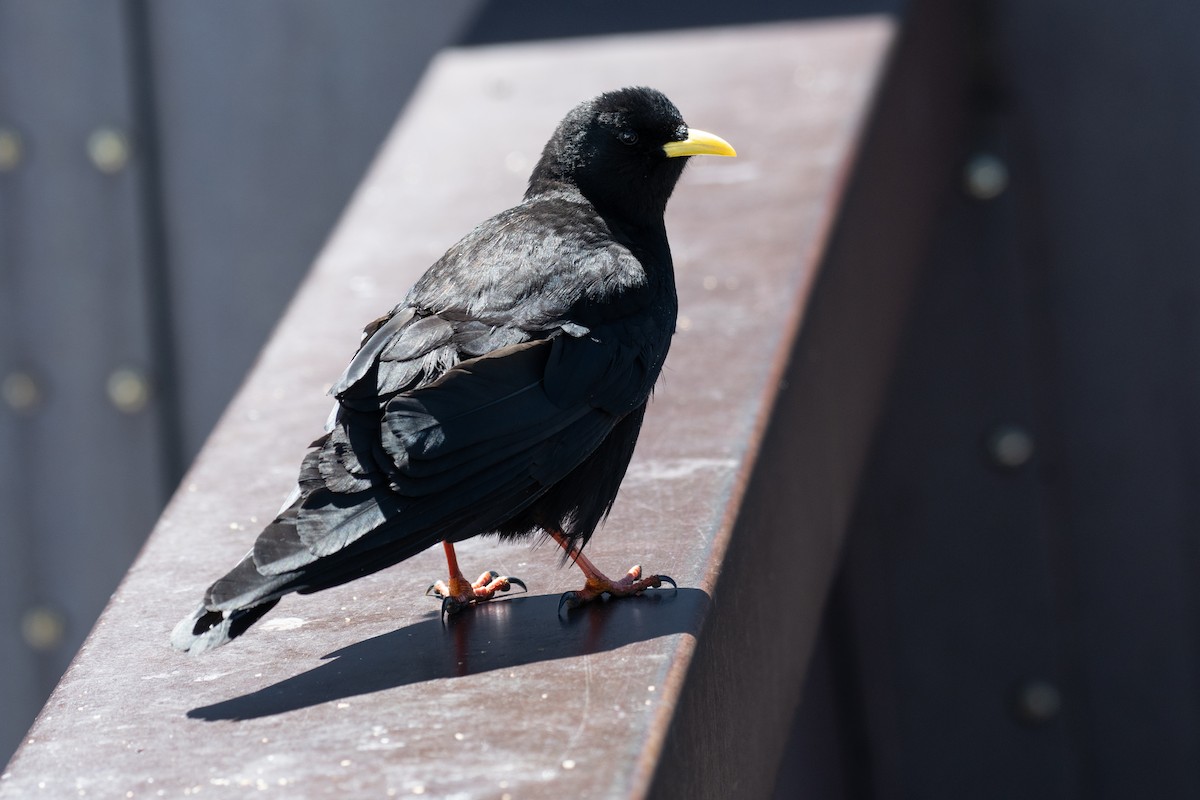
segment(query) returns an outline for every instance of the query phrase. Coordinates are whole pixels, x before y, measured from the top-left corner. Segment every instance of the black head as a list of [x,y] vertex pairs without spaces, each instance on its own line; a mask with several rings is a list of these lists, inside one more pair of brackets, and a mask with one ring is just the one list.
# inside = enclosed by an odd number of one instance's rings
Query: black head
[[531,177],[527,197],[554,189],[568,183],[576,188],[602,213],[640,224],[660,222],[667,202],[690,155],[707,154],[735,155],[733,149],[718,137],[688,128],[676,106],[661,93],[651,88],[637,87],[605,93],[576,107],[565,117],[546,146]]

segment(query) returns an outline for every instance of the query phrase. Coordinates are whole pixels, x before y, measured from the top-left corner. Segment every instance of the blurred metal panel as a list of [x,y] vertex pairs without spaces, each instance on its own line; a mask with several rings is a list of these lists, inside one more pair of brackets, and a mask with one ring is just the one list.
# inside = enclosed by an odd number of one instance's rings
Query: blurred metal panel
[[195,453],[245,373],[344,206],[431,56],[458,34],[480,0],[457,0],[432,4],[366,0],[351,5],[310,0],[262,0],[258,2],[169,0],[148,4],[166,231],[169,299],[175,331],[177,390],[185,460]]
[[1062,1],[977,4],[969,36],[975,39],[975,135],[961,154],[958,198],[943,218],[855,525],[830,625],[841,629],[835,692],[858,696],[846,709],[864,747],[858,767],[868,797],[1174,798],[1200,795],[1200,614],[1196,588],[1200,569],[1200,257],[1200,60],[1200,5],[1182,0],[1129,5]]
[[54,684],[152,524],[171,476],[165,475],[158,445],[158,406],[146,314],[147,296],[138,130],[135,126],[128,70],[124,7],[115,0],[77,0],[59,3],[0,3],[0,123],[20,135],[20,157],[0,174],[0,377],[11,390],[13,376],[28,375],[26,403],[9,391],[0,412],[0,520],[0,555],[9,579],[0,582],[0,649],[5,666],[0,695],[3,746],[11,746]]
[[1016,1],[995,16],[1000,72],[1014,99],[1008,109],[1014,139],[1023,146],[1013,173],[1021,182],[1020,254],[1032,267],[1036,322],[1043,347],[1038,364],[1042,453],[1040,471],[1054,494],[1050,514],[1062,631],[1065,721],[1078,741],[1079,764],[1086,772],[1083,794],[1094,797],[1200,797],[1200,511],[1200,147],[1200,4],[1186,0],[1156,0],[1135,6],[1062,0],[1047,20],[1042,4]]
[[1047,443],[1038,430],[1033,332],[1023,306],[1029,288],[1016,265],[1013,239],[999,234],[1013,218],[1010,198],[981,201],[961,196],[943,216],[880,438],[848,542],[846,571],[833,604],[833,624],[847,628],[839,634],[855,655],[842,654],[834,685],[856,684],[872,757],[859,767],[860,783],[878,798],[979,796],[1002,797],[1070,798],[1078,796],[1077,743],[1052,705],[1062,685],[1064,645],[1057,594],[1069,590],[1055,579],[1056,555],[1047,513],[1052,500],[1039,479],[1040,449]]

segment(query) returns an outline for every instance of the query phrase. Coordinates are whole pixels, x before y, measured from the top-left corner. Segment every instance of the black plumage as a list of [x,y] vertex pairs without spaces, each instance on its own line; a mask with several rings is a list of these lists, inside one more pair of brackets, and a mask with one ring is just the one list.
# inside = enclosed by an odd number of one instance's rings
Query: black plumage
[[[238,636],[287,593],[323,590],[389,566],[434,545],[488,533],[513,538],[548,532],[594,577],[579,551],[610,509],[632,454],[648,400],[666,356],[676,321],[677,304],[672,262],[663,220],[664,208],[690,154],[734,154],[720,138],[687,127],[675,106],[656,90],[635,88],[606,93],[571,110],[547,143],[521,203],[479,225],[432,266],[394,310],[367,327],[361,347],[332,389],[338,404],[324,435],[313,443],[302,464],[296,493],[237,566],[209,588],[200,607],[176,627],[171,639],[178,649],[200,652]],[[447,546],[452,581],[445,593],[458,605],[492,596],[478,584],[463,586],[451,544]],[[482,581],[507,590],[506,579],[486,576]],[[628,581],[613,593],[641,590]]]

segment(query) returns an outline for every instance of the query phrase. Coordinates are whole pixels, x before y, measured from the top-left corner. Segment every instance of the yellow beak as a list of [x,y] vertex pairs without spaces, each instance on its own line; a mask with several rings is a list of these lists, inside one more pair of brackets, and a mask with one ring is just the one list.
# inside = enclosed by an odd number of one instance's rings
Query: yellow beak
[[711,155],[735,157],[737,153],[729,143],[717,135],[698,129],[690,128],[688,138],[682,141],[669,142],[663,146],[663,150],[668,157],[674,157],[700,155]]

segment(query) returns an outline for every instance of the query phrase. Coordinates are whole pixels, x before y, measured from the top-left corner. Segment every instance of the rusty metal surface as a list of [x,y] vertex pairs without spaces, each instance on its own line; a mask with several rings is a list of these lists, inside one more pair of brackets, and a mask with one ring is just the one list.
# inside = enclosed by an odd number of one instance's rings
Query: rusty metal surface
[[[0,781],[0,796],[239,796],[258,788],[288,796],[637,797],[648,793],[713,604],[762,617],[754,585],[719,583],[724,558],[777,395],[894,32],[889,19],[852,20],[458,51],[437,60],[249,378],[167,509],[146,547]],[[170,650],[166,635],[206,583],[239,557],[292,483],[300,456],[329,409],[323,391],[353,351],[360,326],[392,305],[426,266],[476,222],[516,201],[541,146],[566,108],[602,90],[635,83],[653,84],[673,98],[689,121],[735,142],[738,161],[691,165],[667,213],[681,293],[680,329],[615,512],[588,549],[595,562],[617,571],[636,561],[679,579],[681,590],[588,609],[563,623],[555,612],[558,594],[581,583],[550,547],[503,546],[477,539],[459,548],[467,570],[494,568],[526,579],[532,593],[482,607],[444,626],[423,589],[445,569],[438,549],[350,585],[308,597],[289,597],[255,630],[229,647],[196,659]],[[704,643],[733,659],[771,657],[740,652],[736,625],[725,641]],[[813,542],[825,573],[832,571],[831,543]],[[732,694],[760,691],[755,685],[731,685]]]

